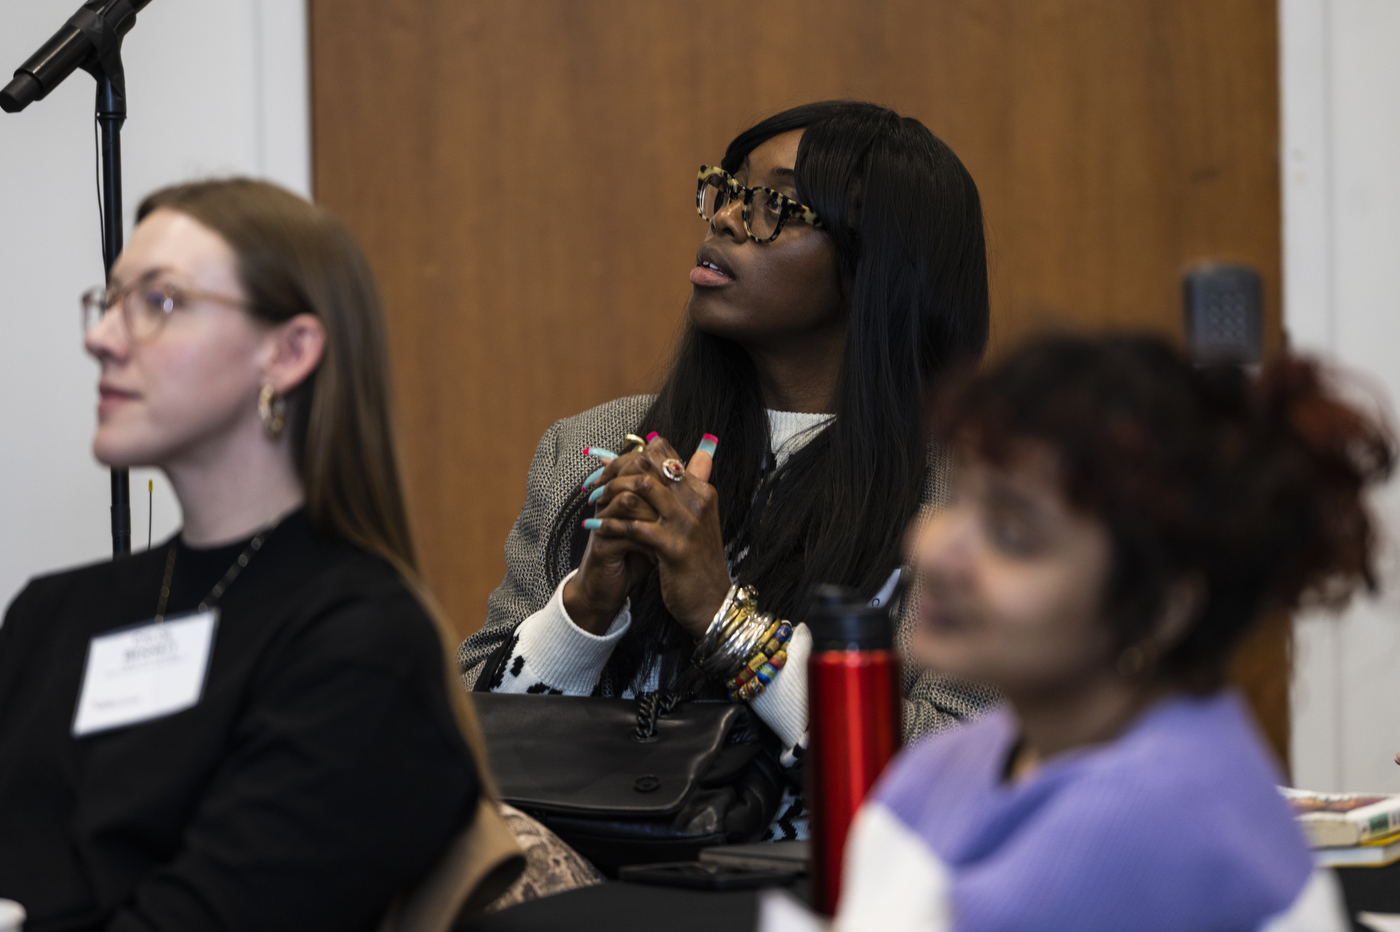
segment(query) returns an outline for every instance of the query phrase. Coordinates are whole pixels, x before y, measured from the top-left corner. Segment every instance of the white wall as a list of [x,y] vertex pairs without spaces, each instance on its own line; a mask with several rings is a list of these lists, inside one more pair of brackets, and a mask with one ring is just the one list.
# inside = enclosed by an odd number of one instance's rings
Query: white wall
[[[94,81],[78,71],[52,94],[18,114],[0,114],[0,366],[0,601],[5,604],[33,574],[110,556],[109,480],[89,451],[96,401],[96,365],[81,352],[77,295],[103,279],[95,174]],[[238,173],[266,177],[306,195],[310,187],[306,14],[303,0],[154,0],[140,15],[124,46],[129,117],[122,134],[126,227],[141,196],[160,186],[190,178]],[[4,79],[59,28],[81,0],[5,0],[0,40],[0,72]],[[145,469],[132,473],[133,548],[146,547],[147,479],[155,477],[154,534],[157,541],[178,527],[177,505],[162,477]]]
[[[1321,353],[1358,371],[1366,383],[1355,387],[1370,397],[1400,398],[1400,169],[1400,3],[1395,0],[1281,0],[1282,156],[1284,222],[1284,317],[1295,346]],[[1400,489],[1394,481],[1375,501],[1387,525],[1381,596],[1361,599],[1340,618],[1318,616],[1299,620],[1294,698],[1293,767],[1296,784],[1322,790],[1400,790],[1400,769],[1392,760],[1400,745],[1400,570],[1394,535],[1400,527]]]

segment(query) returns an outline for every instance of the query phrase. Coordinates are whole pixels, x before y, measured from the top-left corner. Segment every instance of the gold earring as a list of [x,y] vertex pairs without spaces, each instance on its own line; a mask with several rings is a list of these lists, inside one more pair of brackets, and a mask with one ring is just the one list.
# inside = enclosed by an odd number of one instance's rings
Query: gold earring
[[277,439],[285,425],[285,399],[281,396],[277,395],[273,386],[269,383],[263,386],[259,395],[258,410],[267,437],[271,440]]
[[1116,667],[1120,675],[1129,679],[1136,677],[1146,668],[1148,659],[1147,655],[1143,648],[1135,645],[1122,650],[1117,660]]

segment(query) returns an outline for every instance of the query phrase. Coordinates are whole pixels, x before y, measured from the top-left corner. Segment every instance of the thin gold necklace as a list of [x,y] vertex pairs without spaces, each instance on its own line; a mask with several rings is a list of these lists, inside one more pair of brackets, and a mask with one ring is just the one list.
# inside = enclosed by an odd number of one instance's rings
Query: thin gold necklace
[[[199,604],[197,610],[202,612],[211,608],[249,563],[253,555],[257,553],[267,538],[280,522],[279,518],[255,535],[222,577]],[[172,540],[169,551],[154,621],[163,622],[177,557],[177,548]]]

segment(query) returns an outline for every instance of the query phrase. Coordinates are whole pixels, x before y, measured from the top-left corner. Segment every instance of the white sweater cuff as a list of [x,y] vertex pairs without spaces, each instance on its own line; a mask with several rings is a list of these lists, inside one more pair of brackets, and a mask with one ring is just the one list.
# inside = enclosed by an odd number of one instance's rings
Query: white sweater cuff
[[603,636],[592,634],[578,627],[569,616],[563,604],[562,591],[575,574],[575,569],[562,580],[545,606],[524,620],[516,629],[516,642],[506,666],[502,683],[496,691],[505,693],[546,692],[585,696],[592,693],[611,654],[630,626],[630,603],[624,605]]
[[768,687],[750,702],[751,706],[783,742],[785,748],[790,750],[800,742],[807,732],[808,722],[807,687],[807,666],[812,647],[811,632],[805,624],[800,623],[795,626],[787,648],[787,661]]

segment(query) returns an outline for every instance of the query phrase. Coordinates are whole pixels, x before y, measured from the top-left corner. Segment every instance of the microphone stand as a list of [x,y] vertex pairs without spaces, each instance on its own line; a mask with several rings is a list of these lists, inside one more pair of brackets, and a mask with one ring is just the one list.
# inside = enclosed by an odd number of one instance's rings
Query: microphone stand
[[[17,113],[35,100],[42,100],[77,67],[89,72],[96,79],[96,116],[100,138],[102,209],[101,225],[104,268],[107,278],[123,246],[120,132],[126,117],[124,70],[120,54],[122,38],[135,25],[136,15],[151,0],[87,0],[59,31],[15,72],[14,79],[0,91],[0,110]],[[111,469],[111,532],[114,557],[131,553],[131,525],[129,475],[126,468]]]
[[[126,117],[125,95],[118,91],[106,70],[99,67],[92,71],[97,81],[96,116],[99,126],[102,173],[102,235],[104,270],[107,279],[123,245],[121,163],[120,133]],[[113,555],[118,556],[131,553],[131,522],[129,472],[126,468],[112,468],[110,472],[111,496],[110,514]],[[118,50],[117,69],[121,68]]]

